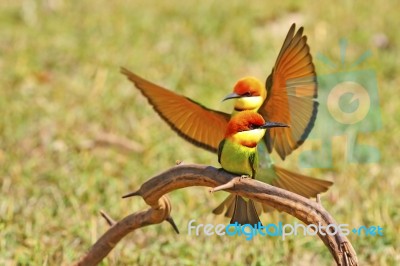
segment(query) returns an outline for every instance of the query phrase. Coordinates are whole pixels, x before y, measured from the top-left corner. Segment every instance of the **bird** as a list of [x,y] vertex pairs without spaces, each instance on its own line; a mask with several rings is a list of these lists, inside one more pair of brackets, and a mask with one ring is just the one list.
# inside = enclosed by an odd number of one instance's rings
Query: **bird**
[[225,130],[231,116],[239,111],[248,110],[258,111],[267,121],[281,121],[291,125],[291,128],[276,128],[268,131],[263,139],[270,154],[274,149],[283,161],[293,150],[301,145],[308,136],[314,125],[318,109],[316,74],[306,37],[303,33],[303,26],[295,34],[295,23],[290,28],[279,53],[276,62],[264,84],[255,77],[244,77],[235,84],[233,93],[229,94],[225,99],[236,99],[234,112],[230,114],[210,109],[195,101],[166,89],[151,82],[122,67],[121,71],[140,91],[148,100],[155,110],[169,125],[175,131],[182,137],[197,146],[213,152],[217,152],[219,142],[224,136]]
[[[257,144],[263,137],[268,129],[279,127],[288,127],[288,125],[277,122],[266,122],[259,113],[246,110],[241,112],[236,115],[229,121],[224,138],[219,144],[218,153],[218,161],[225,171],[243,176],[247,176],[255,179],[258,168],[258,159]],[[237,223],[241,225],[248,224],[255,226],[261,223],[256,206],[255,202],[249,199],[245,199],[235,194],[233,204],[233,211],[230,223]]]
[[[249,76],[239,79],[233,87],[233,92],[227,95],[223,100],[234,100],[234,109],[231,114],[211,109],[189,98],[176,93],[149,81],[122,67],[121,71],[147,99],[157,113],[178,135],[196,146],[217,154],[220,141],[224,138],[229,121],[237,115],[244,111],[251,111],[259,114],[267,121],[278,121],[291,126],[268,129],[262,139],[269,154],[274,150],[278,153],[279,157],[283,160],[303,143],[308,136],[314,125],[318,109],[316,74],[306,36],[302,34],[304,30],[302,26],[297,31],[294,23],[289,30],[270,74],[264,83],[253,77]],[[290,171],[274,164],[268,164],[258,176],[263,181],[309,198],[326,191],[333,183],[329,181],[318,179]],[[226,210],[225,216],[232,216],[235,196],[231,194],[212,213],[219,214]],[[262,206],[262,210],[267,211],[267,206]]]

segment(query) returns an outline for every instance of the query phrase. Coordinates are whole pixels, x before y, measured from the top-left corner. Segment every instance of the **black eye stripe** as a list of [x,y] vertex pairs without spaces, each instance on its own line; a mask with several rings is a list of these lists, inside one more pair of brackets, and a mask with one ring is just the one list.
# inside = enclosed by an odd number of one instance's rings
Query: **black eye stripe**
[[259,128],[259,126],[254,124],[250,124],[249,127],[250,130],[257,129]]
[[238,132],[248,131],[250,130],[259,129],[260,127],[259,125],[253,124],[249,124],[248,127],[248,129],[239,129]]

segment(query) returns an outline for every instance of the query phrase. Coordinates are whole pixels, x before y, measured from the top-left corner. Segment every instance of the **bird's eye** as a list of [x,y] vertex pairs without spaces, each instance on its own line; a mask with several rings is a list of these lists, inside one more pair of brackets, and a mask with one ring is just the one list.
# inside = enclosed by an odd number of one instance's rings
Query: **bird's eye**
[[251,97],[252,96],[251,92],[247,92],[242,95],[246,97]]

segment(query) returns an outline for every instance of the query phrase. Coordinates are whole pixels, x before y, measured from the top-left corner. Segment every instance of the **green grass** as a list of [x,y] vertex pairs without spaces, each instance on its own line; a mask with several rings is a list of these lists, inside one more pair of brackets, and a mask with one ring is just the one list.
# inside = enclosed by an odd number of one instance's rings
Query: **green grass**
[[[183,1],[83,1],[15,1],[3,0],[0,7],[0,265],[67,265],[81,256],[109,227],[99,215],[101,208],[117,219],[147,207],[138,197],[123,201],[120,196],[133,190],[150,177],[174,165],[176,159],[218,166],[216,155],[197,149],[176,136],[148,105],[144,99],[119,72],[119,67],[124,66],[147,78],[217,109],[228,111],[232,107],[219,102],[230,91],[236,80],[246,75],[253,75],[263,79],[270,71],[291,22],[304,25],[313,54],[321,52],[336,62],[340,61],[339,38],[346,37],[349,43],[347,59],[351,62],[368,49],[374,54],[360,68],[375,69],[378,80],[383,129],[362,137],[364,141],[378,147],[381,153],[381,162],[374,164],[356,165],[344,163],[344,147],[338,141],[334,149],[334,167],[330,169],[301,169],[303,173],[335,181],[335,185],[322,197],[324,206],[332,213],[338,222],[354,225],[380,225],[384,227],[384,237],[349,237],[358,254],[361,265],[396,265],[400,263],[399,165],[400,79],[397,75],[400,41],[398,12],[395,1],[355,3],[346,1],[324,4],[292,1],[277,4],[260,1],[201,2]],[[226,218],[213,216],[210,212],[225,195],[221,192],[211,196],[205,188],[189,188],[171,193],[172,214],[182,233],[177,236],[168,224],[152,226],[136,231],[121,241],[102,264],[107,265],[151,264],[158,265],[310,265],[332,265],[333,261],[327,249],[317,237],[294,237],[287,241],[271,238],[256,238],[249,242],[241,238],[187,236],[187,222],[192,219],[205,223],[227,223]],[[126,153],[113,147],[89,146],[100,133],[109,133],[138,142],[144,147],[143,151]],[[389,48],[378,48],[372,40],[377,33],[384,33],[389,39]],[[295,221],[286,215],[275,213],[271,216],[262,215],[263,221]],[[316,60],[318,74],[332,71]],[[297,153],[284,164],[295,170]]]

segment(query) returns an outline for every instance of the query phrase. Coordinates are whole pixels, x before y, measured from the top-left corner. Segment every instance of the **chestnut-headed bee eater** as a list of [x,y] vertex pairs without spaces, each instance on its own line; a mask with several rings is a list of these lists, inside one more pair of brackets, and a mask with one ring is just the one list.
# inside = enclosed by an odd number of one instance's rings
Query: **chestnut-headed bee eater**
[[[241,79],[235,84],[233,92],[225,97],[224,101],[230,99],[235,100],[233,113],[229,114],[210,109],[188,98],[168,90],[141,77],[124,68],[120,71],[139,89],[163,120],[179,135],[196,146],[217,153],[219,143],[224,137],[230,119],[243,111],[250,111],[258,113],[267,121],[278,121],[291,127],[273,128],[266,131],[263,140],[269,153],[275,150],[283,160],[288,155],[305,141],[314,125],[318,108],[316,75],[306,36],[304,35],[302,26],[296,33],[294,23],[288,32],[271,73],[264,84],[254,77],[246,77]],[[295,173],[271,164],[264,173],[257,175],[261,180],[273,185],[296,193],[306,197],[314,197],[318,194],[324,192],[331,186],[332,182],[318,179]],[[234,205],[235,195],[231,195],[212,212],[218,214],[222,213],[226,207],[225,215],[231,217]],[[267,206],[263,206],[263,210],[267,210]]]
[[[250,111],[243,111],[232,117],[228,124],[224,139],[220,142],[218,152],[218,160],[224,170],[239,175],[245,175],[255,179],[258,168],[258,159],[257,144],[263,137],[268,129],[279,127],[288,127],[285,124],[273,122],[266,122],[260,114]],[[257,209],[255,203],[251,200],[247,200],[235,194],[233,204],[233,211],[231,223],[248,224],[255,225],[260,222]]]

